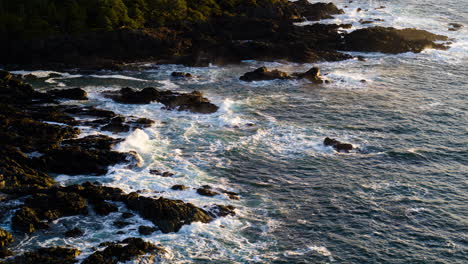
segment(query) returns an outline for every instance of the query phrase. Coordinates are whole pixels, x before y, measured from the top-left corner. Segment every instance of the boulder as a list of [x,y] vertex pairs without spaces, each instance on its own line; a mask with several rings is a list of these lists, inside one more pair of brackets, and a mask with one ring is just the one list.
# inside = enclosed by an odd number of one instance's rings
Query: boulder
[[219,217],[234,216],[236,215],[235,211],[235,207],[231,205],[213,205],[209,210],[210,215],[213,217]]
[[94,204],[93,208],[95,212],[99,215],[104,216],[106,216],[113,212],[118,212],[118,207],[115,205],[108,202],[102,201]]
[[67,99],[76,100],[87,100],[87,92],[84,90],[80,88],[73,88],[69,89],[55,89],[48,92],[46,93],[55,97]]
[[185,190],[189,188],[184,185],[174,185],[170,188],[173,190]]
[[343,152],[348,153],[354,149],[354,146],[351,144],[347,143],[343,143],[335,139],[330,139],[332,138],[326,137],[323,144],[326,146],[330,146],[334,148],[335,150],[339,152]]
[[219,193],[212,190],[213,189],[209,186],[205,185],[200,188],[197,189],[197,192],[199,195],[211,197],[218,195],[219,195]]
[[411,52],[418,53],[427,48],[440,49],[447,49],[447,46],[435,43],[435,41],[446,41],[449,39],[445,36],[433,34],[427,31],[407,28],[408,29],[397,29],[389,27],[371,27],[354,31],[344,36],[344,43],[342,47],[343,50],[354,51],[375,52],[390,53],[394,54],[398,53]]
[[107,242],[100,245],[106,247],[104,250],[95,252],[84,260],[81,264],[108,264],[127,263],[135,259],[144,255],[151,255],[151,258],[160,257],[166,253],[166,250],[161,247],[145,241],[140,238],[128,238],[124,240],[119,242]]

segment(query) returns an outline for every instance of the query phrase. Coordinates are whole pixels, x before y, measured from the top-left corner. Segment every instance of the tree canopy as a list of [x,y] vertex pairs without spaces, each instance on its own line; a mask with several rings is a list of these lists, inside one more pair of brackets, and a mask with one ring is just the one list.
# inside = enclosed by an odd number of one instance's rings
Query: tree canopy
[[224,15],[242,15],[242,10],[249,6],[255,6],[287,0],[0,0],[0,33],[10,38],[17,38],[34,37],[55,34],[69,34],[97,30],[114,30],[122,28],[129,28],[133,29],[177,25],[183,23],[195,23],[205,21],[212,17]]

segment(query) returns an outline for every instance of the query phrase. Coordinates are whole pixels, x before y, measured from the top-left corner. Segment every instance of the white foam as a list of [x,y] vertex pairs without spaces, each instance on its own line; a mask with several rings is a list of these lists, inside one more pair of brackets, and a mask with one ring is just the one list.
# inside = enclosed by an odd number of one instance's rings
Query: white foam
[[98,75],[92,74],[94,75],[88,75],[89,77],[105,79],[121,79],[125,80],[140,81],[145,82],[148,81],[143,79],[131,77],[129,76],[113,74],[114,75]]

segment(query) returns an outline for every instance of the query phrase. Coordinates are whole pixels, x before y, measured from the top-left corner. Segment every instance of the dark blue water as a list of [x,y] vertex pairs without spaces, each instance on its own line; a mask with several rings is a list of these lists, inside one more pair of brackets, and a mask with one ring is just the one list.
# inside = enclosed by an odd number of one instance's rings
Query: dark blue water
[[[384,26],[415,27],[446,35],[455,40],[449,51],[426,51],[420,54],[385,55],[364,53],[368,60],[315,64],[332,83],[320,86],[300,81],[280,81],[244,83],[237,79],[244,73],[264,65],[290,72],[306,70],[315,65],[249,61],[237,66],[189,68],[178,65],[155,66],[151,64],[134,71],[99,73],[95,76],[83,75],[67,75],[62,78],[42,79],[35,82],[36,87],[47,89],[58,86],[85,87],[92,99],[86,103],[127,115],[147,117],[158,121],[154,127],[127,134],[113,135],[127,138],[117,149],[122,151],[135,150],[144,158],[145,166],[139,172],[117,167],[99,181],[128,191],[141,190],[149,196],[159,195],[191,202],[199,206],[216,203],[235,204],[238,216],[219,219],[210,224],[194,224],[185,227],[177,234],[156,233],[145,239],[162,244],[169,251],[165,263],[467,263],[468,235],[468,147],[468,69],[468,2],[463,0],[435,1],[397,1],[333,1],[340,6],[348,5],[345,14],[324,23],[353,23],[355,29],[361,27],[359,19],[380,18],[386,21],[376,23]],[[90,253],[89,248],[101,242],[139,235],[135,228],[146,221],[140,219],[126,229],[127,235],[117,235],[112,223],[117,217],[117,213],[104,220],[91,215],[85,219],[72,217],[60,220],[47,233],[39,233],[18,243],[18,251],[38,246],[67,245],[83,248],[85,256]],[[100,91],[125,87],[154,86],[177,91],[199,90],[222,108],[218,113],[208,116],[161,110],[161,105],[127,105],[117,104],[100,96]],[[203,198],[192,190],[181,192],[169,190],[173,184],[183,184],[192,187],[208,184],[241,192],[241,201],[232,201],[225,197]],[[321,143],[328,136],[359,146],[362,152],[346,154],[337,153]],[[57,239],[55,235],[74,225],[85,226],[87,231],[84,237],[76,239]],[[189,80],[175,80],[168,77],[173,70],[190,72],[199,77]],[[67,184],[96,178],[59,175],[57,181]],[[155,168],[175,172],[175,178],[154,177],[148,171]],[[463,23],[466,27],[457,32],[447,31],[449,22]],[[369,11],[360,13],[354,12],[358,6]],[[83,127],[83,135],[96,132]],[[8,218],[1,224],[8,229]],[[385,9],[373,9],[385,4]],[[47,72],[34,72],[38,76]]]

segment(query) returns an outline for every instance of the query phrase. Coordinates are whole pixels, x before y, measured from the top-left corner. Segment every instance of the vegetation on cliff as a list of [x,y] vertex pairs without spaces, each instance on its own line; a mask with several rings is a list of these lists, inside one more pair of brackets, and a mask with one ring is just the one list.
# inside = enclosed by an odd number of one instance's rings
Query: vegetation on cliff
[[269,6],[277,4],[285,4],[287,0],[1,0],[0,5],[0,34],[6,34],[11,38],[27,38],[54,34],[75,33],[97,30],[113,30],[123,28],[129,28],[134,29],[141,28],[178,25],[182,23],[202,22],[212,17],[224,15],[242,15],[253,8]]

